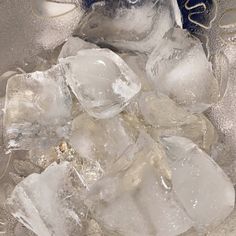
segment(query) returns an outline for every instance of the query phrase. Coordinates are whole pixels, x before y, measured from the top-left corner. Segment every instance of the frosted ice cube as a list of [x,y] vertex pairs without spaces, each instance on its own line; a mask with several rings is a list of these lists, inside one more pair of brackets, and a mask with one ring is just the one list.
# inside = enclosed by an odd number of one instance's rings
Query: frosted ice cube
[[[99,4],[94,5],[91,11],[81,22],[78,33],[81,37],[85,37],[96,42],[107,43],[120,49],[125,49],[144,52],[151,52],[156,44],[168,30],[176,25],[182,26],[180,12],[176,0],[160,0],[158,1],[146,1],[140,6],[136,5],[128,8],[114,6],[115,10],[110,6],[104,6],[104,4]],[[118,3],[113,0],[114,5]]]
[[130,145],[134,143],[134,136],[131,130],[129,130],[128,124],[123,120],[121,116],[117,116],[113,118],[104,120],[97,120],[91,117],[86,113],[84,113],[73,120],[72,125],[72,132],[70,136],[70,143],[74,149],[78,152],[80,156],[86,159],[98,160],[102,165],[106,165],[110,164],[116,160],[126,149]]
[[156,90],[159,92],[167,95],[181,105],[186,107],[193,112],[201,112],[205,110],[213,103],[217,101],[218,97],[218,84],[212,72],[211,64],[207,59],[200,41],[197,39],[192,37],[187,31],[177,28],[173,28],[168,32],[149,57],[146,68],[148,76],[154,84]]
[[140,90],[141,86],[135,74],[119,56],[108,49],[86,49],[78,52],[77,56],[67,58],[61,60],[67,82],[75,95],[85,110],[91,115],[97,118],[108,118],[116,115],[121,112],[130,101]]
[[5,143],[9,148],[18,149],[30,149],[34,147],[43,147],[43,148],[56,140],[56,128],[65,124],[69,120],[71,109],[71,98],[70,93],[64,81],[63,75],[58,67],[55,67],[45,72],[36,72],[29,74],[24,74],[15,76],[9,79],[7,86],[4,120]]
[[70,37],[63,46],[59,55],[58,59],[65,58],[71,56],[75,56],[78,52],[79,51],[85,49],[97,48],[97,46],[96,45],[85,41],[77,37]]
[[80,201],[79,191],[81,183],[75,170],[67,161],[59,165],[55,163],[51,164],[42,174],[33,174],[29,176],[16,186],[7,202],[10,210],[14,217],[29,229],[39,236],[49,236],[53,235],[62,236],[74,236],[83,234],[83,221],[87,210]]
[[172,173],[172,178],[173,190],[189,216],[195,222],[195,226],[199,229],[206,227],[213,227],[221,222],[230,214],[234,207],[235,199],[235,193],[234,188],[229,179],[216,163],[205,153],[200,149],[191,141],[185,138],[176,136],[172,136],[161,139],[166,146],[168,160]]
[[118,161],[114,167],[105,177],[97,182],[92,188],[90,193],[95,205],[93,214],[98,222],[105,228],[118,233],[123,236],[155,236],[159,235],[172,236],[177,235],[188,230],[192,224],[188,217],[175,200],[171,188],[168,184],[169,173],[165,161],[165,154],[159,145],[152,140],[149,136],[143,133],[139,138],[136,144],[122,157]]

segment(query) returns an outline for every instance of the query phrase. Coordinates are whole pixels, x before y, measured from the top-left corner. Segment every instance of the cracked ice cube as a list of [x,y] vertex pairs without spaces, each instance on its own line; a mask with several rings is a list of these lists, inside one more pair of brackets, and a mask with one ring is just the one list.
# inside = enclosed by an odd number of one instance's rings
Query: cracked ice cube
[[154,85],[157,92],[165,94],[175,101],[179,104],[194,112],[201,112],[207,109],[212,104],[217,101],[219,92],[218,89],[218,84],[213,74],[211,64],[207,59],[200,41],[196,38],[192,37],[187,31],[177,28],[172,28],[165,36],[158,44],[158,45],[149,57],[146,67],[147,73]]
[[172,180],[173,190],[187,213],[194,222],[195,223],[195,227],[201,230],[207,227],[213,227],[222,222],[231,212],[234,208],[235,200],[235,193],[234,188],[230,180],[215,162],[204,152],[200,149],[190,140],[182,137],[174,136],[162,138],[163,142],[166,146],[168,160],[172,173]]
[[114,116],[121,112],[134,96],[140,91],[141,87],[136,75],[119,56],[108,49],[88,49],[77,52],[79,53],[75,56],[61,60],[67,82],[75,95],[83,107],[90,115],[100,119],[103,118],[109,118]]
[[84,217],[86,216],[87,209],[80,201],[79,189],[82,186],[78,177],[78,174],[72,166],[67,161],[59,165],[55,163],[51,164],[42,174],[32,174],[26,178],[16,186],[7,202],[10,210],[14,217],[29,229],[39,236],[50,236],[54,235],[61,236],[74,236],[83,234]]
[[9,79],[7,86],[5,108],[4,122],[5,134],[5,143],[9,148],[18,149],[30,149],[33,147],[44,147],[53,143],[54,143],[56,135],[56,127],[65,125],[70,116],[71,108],[71,98],[70,93],[64,81],[63,75],[58,67],[56,67],[44,72],[36,72],[29,74],[24,74],[15,76]]

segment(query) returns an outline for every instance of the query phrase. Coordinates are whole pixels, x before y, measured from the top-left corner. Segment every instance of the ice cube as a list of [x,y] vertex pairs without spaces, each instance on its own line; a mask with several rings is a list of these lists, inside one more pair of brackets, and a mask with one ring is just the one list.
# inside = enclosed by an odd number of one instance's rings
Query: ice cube
[[151,125],[154,127],[169,127],[176,126],[174,127],[180,126],[186,123],[193,118],[193,115],[180,107],[172,100],[168,97],[164,95],[160,94],[159,95],[154,93],[155,92],[145,92],[147,93],[142,93],[139,99],[139,107],[142,115],[146,123]]
[[180,12],[176,0],[160,0],[158,1],[146,1],[142,4],[137,4],[127,8],[121,6],[117,6],[117,1],[111,1],[111,5],[106,6],[106,5],[100,3],[94,4],[92,9],[82,21],[79,28],[78,33],[81,36],[93,41],[109,44],[117,48],[121,49],[145,52],[151,52],[156,44],[168,30],[176,25],[182,26]]
[[138,77],[142,85],[142,91],[148,91],[152,90],[151,84],[147,77],[146,73],[146,69],[147,55],[139,53],[140,54],[126,53],[121,53],[120,55],[122,58],[128,65],[136,74]]
[[114,116],[121,112],[130,101],[140,90],[141,86],[135,74],[119,56],[108,49],[88,49],[79,51],[76,56],[60,60],[64,69],[67,82],[75,95],[85,110],[91,115],[97,118],[109,118]]
[[175,101],[179,104],[194,112],[202,112],[218,100],[218,84],[212,72],[211,64],[207,59],[200,41],[192,36],[184,30],[177,28],[173,28],[168,32],[149,57],[146,67],[147,73],[154,85],[157,92],[165,94]]
[[153,139],[159,142],[159,138],[162,136],[182,136],[192,140],[195,143],[201,148],[208,153],[211,153],[212,149],[216,144],[218,140],[218,135],[217,131],[210,121],[202,114],[193,114],[177,104],[172,100],[165,95],[161,94],[157,94],[151,91],[149,92],[143,92],[128,105],[125,109],[122,115],[137,132],[141,129],[149,133]]
[[81,197],[78,192],[82,186],[79,180],[78,175],[73,167],[68,162],[64,162],[59,165],[55,163],[51,164],[42,174],[33,174],[29,176],[16,186],[7,203],[10,210],[14,217],[29,229],[39,236],[49,236],[53,235],[62,236],[74,236],[83,234],[83,221],[86,215],[87,210],[80,201]]
[[25,149],[27,150],[36,147],[45,147],[55,142],[56,138],[56,128],[65,124],[69,120],[71,109],[71,98],[70,93],[64,81],[63,75],[58,67],[55,67],[45,72],[36,72],[29,74],[24,74],[15,76],[9,79],[7,86],[4,120],[5,143],[9,148],[18,149]]
[[148,132],[154,140],[159,141],[159,138],[163,136],[181,136],[190,139],[202,149],[208,153],[211,153],[212,149],[217,142],[218,138],[218,136],[217,132],[214,127],[208,119],[203,115],[195,115],[197,116],[192,116],[192,119],[187,120],[183,125],[177,126],[161,127],[157,128],[151,127],[148,128]]
[[128,126],[127,122],[124,121],[121,116],[117,116],[113,118],[109,119],[101,120],[97,120],[84,113],[73,120],[72,125],[72,132],[70,138],[70,143],[74,149],[78,152],[80,156],[86,159],[97,160],[101,163],[102,166],[106,166],[110,164],[116,160],[126,149],[129,145],[133,144],[135,139],[134,135]]
[[175,200],[171,188],[168,184],[169,173],[165,161],[165,154],[159,145],[152,140],[147,134],[142,133],[137,142],[116,164],[105,177],[97,182],[91,190],[90,195],[94,205],[94,210],[92,214],[101,225],[112,232],[117,232],[123,236],[155,236],[159,235],[172,236],[177,235],[188,230],[191,226],[191,221]]
[[190,217],[195,223],[195,227],[201,230],[207,227],[213,227],[220,223],[230,214],[234,207],[235,199],[235,193],[234,188],[229,179],[216,163],[204,152],[200,149],[191,141],[185,138],[176,136],[162,138],[163,142],[166,146],[168,160],[172,173],[172,181],[173,189],[178,199]]
[[96,45],[85,41],[77,37],[70,37],[63,46],[59,55],[58,59],[65,58],[71,56],[75,56],[78,52],[79,51],[85,49],[97,48],[97,46]]
[[206,151],[210,152],[211,148],[216,142],[218,137],[217,133],[215,129],[209,120],[203,115],[194,115],[179,106],[172,100],[166,96],[161,94],[156,94],[153,92],[145,92],[147,93],[142,93],[139,99],[139,106],[141,114],[146,124],[151,125],[148,130],[153,139],[158,141],[160,136],[182,136],[190,139],[197,144]]
[[40,173],[40,168],[34,165],[30,162],[29,157],[27,151],[12,151],[10,154],[9,152],[5,154],[5,152],[1,147],[0,154],[1,152],[0,159],[0,235],[29,236],[35,236],[35,234],[30,234],[31,231],[27,229],[23,230],[25,234],[20,234],[18,231],[18,227],[17,222],[14,217],[10,214],[9,210],[6,205],[7,198],[10,196],[16,184],[26,177],[30,174],[35,173]]
[[9,79],[10,78],[19,73],[16,71],[8,71],[4,73],[0,76],[0,98],[1,98],[5,97],[6,93],[6,89],[7,83]]

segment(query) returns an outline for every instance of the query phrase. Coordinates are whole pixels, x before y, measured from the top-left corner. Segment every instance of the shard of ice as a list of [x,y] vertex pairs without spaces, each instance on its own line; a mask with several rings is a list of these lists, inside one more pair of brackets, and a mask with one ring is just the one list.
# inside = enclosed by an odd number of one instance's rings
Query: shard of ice
[[200,230],[204,229],[206,227],[213,227],[222,222],[231,212],[234,208],[235,200],[235,193],[234,188],[230,180],[215,162],[204,152],[200,149],[191,141],[185,138],[176,136],[162,138],[163,142],[166,146],[168,162],[172,172],[172,180],[173,190],[178,198],[179,201],[185,209],[190,218],[194,221],[195,227]]
[[17,185],[7,202],[9,208],[14,217],[26,227],[34,232],[37,236],[50,236],[54,235],[59,236],[74,236],[83,235],[84,225],[84,220],[87,210],[82,203],[81,205],[79,191],[82,186],[75,170],[68,162],[65,162],[60,164],[52,163],[42,174],[33,174],[24,179],[22,182]]
[[177,28],[173,28],[167,33],[161,41],[157,43],[157,46],[150,56],[146,66],[147,73],[149,78],[153,83],[157,92],[165,94],[175,101],[179,104],[194,112],[201,112],[205,110],[218,99],[218,84],[212,72],[211,64],[207,59],[200,41],[192,36],[184,30]]
[[79,51],[76,56],[67,58],[61,60],[62,66],[64,69],[66,80],[71,89],[83,107],[89,114],[97,118],[107,118],[112,117],[121,112],[130,101],[140,90],[141,86],[136,75],[120,57],[109,49],[88,49]]
[[119,6],[119,1],[110,1],[111,4],[98,3],[93,5],[92,9],[80,23],[78,31],[79,36],[85,37],[89,40],[97,42],[109,44],[117,48],[121,49],[145,52],[151,52],[156,44],[168,30],[176,25],[182,26],[180,12],[176,0],[160,0],[158,1],[145,1],[141,4],[135,1],[137,4],[127,8],[128,7]]
[[103,228],[110,230],[110,232],[117,232],[122,236],[174,236],[186,231],[190,228],[192,224],[182,208],[178,205],[171,190],[171,186],[170,181],[171,175],[165,162],[165,153],[160,146],[156,143],[146,134],[142,133],[137,142],[124,156],[119,159],[113,169],[103,178],[94,185],[91,190],[89,199],[92,203],[94,210],[92,214]]
[[8,148],[19,149],[26,149],[28,150],[35,147],[40,148],[38,147],[46,148],[44,147],[51,144],[55,141],[56,131],[56,127],[65,125],[70,116],[71,108],[71,98],[70,93],[65,83],[63,75],[58,67],[55,67],[45,72],[36,72],[28,74],[17,75],[9,79],[7,86],[4,119],[4,127],[5,143]]

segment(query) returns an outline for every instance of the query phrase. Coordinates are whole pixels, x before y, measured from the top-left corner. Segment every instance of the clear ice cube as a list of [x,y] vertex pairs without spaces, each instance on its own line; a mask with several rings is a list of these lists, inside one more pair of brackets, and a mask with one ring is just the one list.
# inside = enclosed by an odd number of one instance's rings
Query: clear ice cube
[[[117,48],[121,49],[145,52],[151,52],[156,44],[168,30],[176,25],[182,26],[180,12],[176,0],[160,0],[158,1],[146,1],[140,5],[136,5],[126,8],[127,7],[112,6],[114,7],[104,5],[104,3],[100,3],[94,4],[92,9],[80,23],[78,33],[81,37],[85,37],[93,41],[109,44]],[[118,3],[115,0],[114,5]]]
[[83,107],[90,115],[100,119],[103,118],[109,118],[114,116],[121,112],[130,101],[140,90],[141,86],[136,75],[120,57],[109,49],[88,49],[79,51],[76,56],[67,58],[61,60],[67,82],[75,95]]
[[139,99],[139,106],[140,112],[146,124],[151,125],[148,129],[149,134],[151,135],[154,140],[159,140],[159,137],[164,136],[182,136],[190,139],[197,144],[206,151],[209,152],[214,144],[217,142],[218,136],[213,125],[211,123],[204,115],[192,114],[176,104],[173,100],[166,96],[161,94],[156,94],[153,92],[145,92],[147,93],[142,93]]
[[179,126],[184,124],[189,122],[188,121],[194,116],[192,114],[186,111],[179,106],[172,100],[168,97],[164,95],[160,94],[156,94],[153,92],[145,92],[147,93],[142,93],[139,99],[139,105],[140,111],[146,123],[151,125],[154,127],[164,127]]
[[133,144],[135,139],[134,135],[128,126],[127,122],[124,121],[121,116],[117,116],[110,119],[101,120],[97,120],[90,116],[86,113],[85,113],[78,116],[72,123],[72,131],[70,136],[69,141],[72,146],[78,153],[82,158],[99,161],[104,167],[110,164],[119,158],[122,153],[127,149],[127,147]]
[[192,36],[184,30],[177,28],[173,28],[167,33],[149,57],[146,67],[147,73],[149,78],[153,83],[157,92],[165,94],[175,101],[179,104],[194,112],[201,112],[205,110],[210,106],[217,101],[219,93],[217,81],[213,75],[211,63],[207,59],[200,41]]
[[215,162],[204,152],[200,149],[191,141],[185,138],[176,136],[162,138],[163,142],[166,146],[168,160],[172,173],[172,180],[173,190],[179,201],[185,209],[190,218],[194,221],[195,227],[201,230],[207,227],[213,227],[222,222],[231,212],[234,208],[235,200],[235,190],[230,180]]
[[98,181],[93,187],[90,192],[91,198],[87,198],[93,202],[94,211],[91,213],[101,225],[112,232],[117,232],[123,236],[172,236],[177,235],[188,230],[192,224],[185,212],[178,204],[175,199],[169,182],[170,176],[165,160],[165,153],[160,146],[156,143],[146,134],[142,132],[136,144],[119,159],[116,164],[105,177]]
[[85,41],[77,37],[70,37],[63,46],[59,55],[58,59],[65,58],[71,56],[75,56],[78,52],[79,51],[85,49],[97,48],[96,44],[93,44]]
[[5,143],[8,148],[17,149],[31,149],[35,147],[39,148],[40,147],[44,148],[48,145],[52,144],[56,139],[56,127],[65,125],[70,117],[71,109],[71,98],[70,93],[65,83],[63,75],[58,67],[55,67],[45,72],[36,72],[28,74],[17,75],[9,79],[7,86],[4,119],[4,127]]
[[148,58],[147,55],[139,53],[140,54],[126,53],[121,53],[120,56],[136,74],[138,77],[141,83],[142,87],[142,91],[148,91],[152,90],[151,84],[147,77],[146,72],[146,63]]
[[190,139],[202,149],[208,153],[212,153],[211,152],[213,148],[216,144],[218,140],[218,136],[217,132],[214,127],[208,119],[203,115],[195,115],[197,116],[192,116],[192,119],[187,120],[184,124],[179,126],[161,127],[159,128],[149,127],[148,130],[149,133],[154,140],[159,141],[160,137],[165,136],[181,136]]
[[52,163],[42,174],[33,174],[29,176],[16,186],[7,202],[9,208],[14,217],[26,227],[34,232],[37,236],[49,236],[53,235],[62,236],[74,236],[83,234],[84,226],[84,220],[87,210],[80,201],[79,189],[82,185],[79,179],[78,174],[72,166],[67,161],[60,164]]

